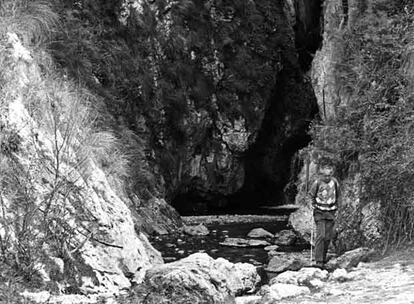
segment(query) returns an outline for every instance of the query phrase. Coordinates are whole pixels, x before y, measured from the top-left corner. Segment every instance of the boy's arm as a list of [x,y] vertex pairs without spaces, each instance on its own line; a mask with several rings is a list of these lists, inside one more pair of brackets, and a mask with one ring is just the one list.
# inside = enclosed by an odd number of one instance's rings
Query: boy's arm
[[318,186],[318,182],[316,179],[312,184],[310,188],[310,189],[307,194],[308,200],[312,204],[310,204],[313,208],[316,203],[316,197]]

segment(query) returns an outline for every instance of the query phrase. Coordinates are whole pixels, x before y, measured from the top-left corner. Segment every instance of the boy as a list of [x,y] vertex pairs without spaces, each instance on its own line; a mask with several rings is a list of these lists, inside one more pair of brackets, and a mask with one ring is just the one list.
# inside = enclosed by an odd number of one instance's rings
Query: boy
[[318,168],[319,176],[312,185],[308,194],[312,204],[313,210],[313,214],[316,225],[315,256],[316,266],[322,269],[327,261],[327,253],[330,242],[334,236],[334,226],[335,216],[338,206],[339,194],[339,185],[337,180],[333,176],[333,166],[329,165],[325,165]]

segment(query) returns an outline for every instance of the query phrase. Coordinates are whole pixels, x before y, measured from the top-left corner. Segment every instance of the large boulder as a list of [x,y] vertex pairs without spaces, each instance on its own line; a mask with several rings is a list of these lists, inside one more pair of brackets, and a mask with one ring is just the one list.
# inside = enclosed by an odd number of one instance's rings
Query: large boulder
[[313,213],[311,208],[307,205],[300,205],[300,207],[294,212],[290,214],[289,219],[289,224],[300,237],[306,241],[310,243],[311,241],[311,232],[313,227],[313,230],[315,226],[313,218]]
[[154,267],[147,272],[143,286],[139,287],[136,292],[138,298],[138,302],[143,304],[160,302],[165,303],[203,303],[222,304],[234,303],[234,296],[254,291],[261,279],[254,266],[246,263],[240,263],[234,264],[222,258],[215,259],[204,253],[197,253],[176,262]]
[[303,256],[297,255],[283,254],[285,255],[276,255],[271,258],[269,263],[265,269],[269,276],[272,277],[278,274],[288,270],[296,271],[306,266],[310,266],[310,261]]
[[332,269],[340,268],[345,269],[350,269],[357,266],[361,262],[367,262],[371,256],[372,257],[375,253],[375,251],[371,249],[365,247],[362,247],[346,252],[345,253],[338,257],[329,261],[326,266],[327,268]]

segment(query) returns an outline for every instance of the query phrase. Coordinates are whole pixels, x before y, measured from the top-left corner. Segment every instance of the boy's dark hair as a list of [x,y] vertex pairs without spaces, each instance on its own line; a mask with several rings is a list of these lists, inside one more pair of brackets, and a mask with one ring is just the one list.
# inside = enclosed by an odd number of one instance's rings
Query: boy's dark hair
[[320,169],[327,168],[333,168],[331,169],[335,170],[335,168],[334,164],[332,160],[328,158],[321,158],[318,163],[317,168],[319,172]]

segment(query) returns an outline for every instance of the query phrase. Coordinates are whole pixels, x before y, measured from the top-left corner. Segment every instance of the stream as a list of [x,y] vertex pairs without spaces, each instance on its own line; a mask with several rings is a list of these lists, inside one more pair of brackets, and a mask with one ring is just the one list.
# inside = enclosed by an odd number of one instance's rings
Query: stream
[[[234,263],[241,262],[251,263],[256,266],[262,266],[268,263],[268,256],[263,247],[232,247],[220,245],[226,238],[247,238],[247,234],[254,228],[262,228],[274,234],[277,232],[288,228],[287,216],[240,215],[234,216],[214,216],[184,217],[183,219],[186,224],[192,224],[204,223],[210,231],[209,235],[205,236],[191,236],[183,234],[169,235],[152,237],[150,240],[153,246],[162,253],[162,257],[166,263],[174,261],[185,257],[197,252],[204,252],[215,258],[222,257]],[[281,246],[277,251],[301,251],[306,247],[302,246]]]

